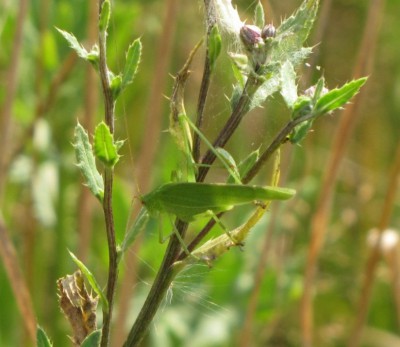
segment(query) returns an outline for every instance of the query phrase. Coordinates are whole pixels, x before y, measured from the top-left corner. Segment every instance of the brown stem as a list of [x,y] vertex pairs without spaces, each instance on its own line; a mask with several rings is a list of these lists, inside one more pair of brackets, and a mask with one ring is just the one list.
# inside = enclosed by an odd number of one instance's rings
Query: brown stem
[[[203,124],[204,116],[204,110],[206,103],[209,88],[211,79],[211,69],[209,55],[209,36],[211,31],[215,24],[215,18],[216,18],[214,5],[212,1],[208,0],[204,0],[205,5],[207,25],[207,38],[206,51],[204,65],[203,74],[197,106],[197,110],[196,125],[197,129],[201,130]],[[196,131],[193,136],[193,158],[196,163],[198,163],[200,156],[200,139]]]
[[[250,75],[243,90],[242,94],[230,117],[214,142],[213,145],[214,148],[221,147],[223,148],[239,125],[245,114],[246,114],[251,101],[254,94],[258,88],[260,83],[256,76]],[[201,163],[202,165],[199,170],[196,181],[200,182],[204,181],[205,177],[209,170],[210,166],[214,161],[216,157],[213,151],[208,150]]]
[[[143,138],[139,155],[135,163],[137,180],[137,184],[143,192],[148,190],[152,177],[149,173],[152,169],[159,145],[158,139],[160,134],[163,115],[162,109],[163,103],[162,95],[164,91],[168,74],[168,67],[170,62],[176,27],[178,11],[178,0],[167,0],[165,3],[165,16],[163,20],[163,28],[162,35],[159,39],[156,57],[157,57],[150,89],[150,94],[147,106],[146,116],[146,123],[144,127],[146,134]],[[121,327],[126,326],[126,321],[130,307],[127,303],[131,303],[133,296],[133,288],[135,288],[135,282],[136,276],[132,276],[138,266],[138,259],[135,250],[140,249],[143,233],[135,241],[134,246],[134,250],[126,255],[125,264],[129,271],[123,280],[119,296],[119,302],[116,319],[116,326]],[[112,346],[120,346],[125,340],[125,334],[114,334]],[[140,207],[136,207],[132,214],[132,220],[137,216]]]
[[[130,332],[126,341],[123,346],[126,347],[137,347],[147,333],[147,331],[158,309],[160,304],[164,298],[167,291],[176,273],[172,267],[178,256],[181,246],[179,240],[173,235],[170,240],[161,266],[144,304]],[[188,224],[178,220],[176,224],[176,228],[181,235],[185,234]]]
[[[109,339],[112,316],[115,290],[116,283],[118,275],[118,261],[114,226],[112,202],[113,180],[113,168],[105,168],[104,175],[104,193],[103,208],[105,220],[108,246],[109,256],[109,265],[107,287],[107,298],[109,306],[107,310],[103,307],[103,322],[101,343],[101,347],[107,347],[109,344]],[[115,103],[110,86],[109,73],[106,60],[106,32],[99,31],[98,42],[99,40],[99,70],[104,97],[105,115],[105,121],[109,128],[111,133],[114,133],[114,111]],[[104,0],[99,0],[99,12],[100,14]]]

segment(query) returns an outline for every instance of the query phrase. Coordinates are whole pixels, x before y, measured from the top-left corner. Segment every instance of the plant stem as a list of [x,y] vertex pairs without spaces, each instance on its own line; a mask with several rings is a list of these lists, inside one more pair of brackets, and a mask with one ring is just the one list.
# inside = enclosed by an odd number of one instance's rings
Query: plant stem
[[[227,142],[237,128],[246,113],[247,113],[251,100],[259,86],[260,82],[256,75],[251,74],[248,79],[246,83],[240,98],[235,107],[230,117],[216,139],[213,144],[214,148],[220,147],[224,147]],[[208,150],[203,159],[201,163],[202,165],[199,170],[196,181],[203,182],[209,170],[210,166],[216,158],[215,154],[210,150]]]
[[[197,107],[197,111],[196,124],[197,129],[201,130],[203,122],[204,116],[204,110],[206,103],[209,88],[211,79],[211,69],[209,55],[209,38],[211,31],[215,24],[215,18],[216,18],[214,5],[212,1],[208,0],[203,1],[205,5],[205,9],[207,13],[206,17],[207,23],[207,35],[206,52],[205,57],[203,75],[199,95]],[[193,135],[193,158],[196,163],[198,163],[200,156],[200,139],[196,131]]]
[[[103,309],[103,322],[101,343],[101,347],[107,347],[109,343],[110,328],[111,324],[114,299],[115,287],[118,275],[118,264],[114,225],[112,203],[113,179],[113,168],[105,168],[104,177],[104,193],[103,208],[105,220],[109,255],[109,265],[107,287],[107,298],[109,305],[108,310]],[[109,128],[112,134],[114,131],[114,115],[115,103],[110,86],[109,76],[106,58],[106,32],[99,30],[99,69],[104,97],[105,113],[105,121]],[[99,0],[99,13],[100,14],[104,0]]]
[[[178,256],[181,246],[176,236],[171,236],[165,255],[161,266],[144,304],[131,330],[130,331],[127,339],[123,346],[126,347],[134,347],[138,346],[147,333],[149,327],[157,311],[160,304],[164,298],[167,291],[177,272],[172,267]],[[182,235],[186,232],[188,224],[179,220],[176,223],[176,227],[179,233]]]

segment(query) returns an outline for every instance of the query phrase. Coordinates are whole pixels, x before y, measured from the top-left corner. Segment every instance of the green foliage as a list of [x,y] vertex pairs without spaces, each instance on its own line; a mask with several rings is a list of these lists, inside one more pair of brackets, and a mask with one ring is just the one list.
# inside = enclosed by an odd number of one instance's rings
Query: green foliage
[[36,339],[37,337],[36,343],[36,347],[51,347],[53,346],[51,342],[43,328],[42,329],[39,325],[37,328],[37,334]]
[[100,346],[101,336],[101,330],[98,330],[94,331],[86,337],[84,341],[82,342],[81,347],[96,347]]
[[77,160],[77,165],[80,169],[85,179],[85,182],[92,193],[101,201],[103,200],[104,192],[104,185],[103,180],[101,176],[97,170],[95,162],[95,157],[93,153],[91,144],[90,144],[88,135],[84,128],[78,123],[75,128],[75,135],[74,144],[75,152]]
[[109,23],[109,21],[111,13],[111,8],[110,2],[109,0],[105,0],[102,4],[102,5],[99,18],[99,31],[103,33],[104,33],[107,31]]
[[94,291],[99,297],[102,304],[104,311],[108,311],[109,307],[108,302],[103,292],[96,279],[92,273],[86,266],[86,265],[77,258],[73,253],[69,251],[69,253],[72,259],[79,268],[88,281]]
[[92,48],[92,50],[88,52],[78,41],[76,37],[72,34],[58,28],[56,28],[58,31],[65,39],[69,44],[72,49],[76,52],[79,57],[91,63],[95,66],[97,66],[99,57],[98,54],[98,49],[96,45]]
[[222,39],[218,29],[218,25],[214,25],[210,32],[208,44],[208,56],[210,64],[210,68],[212,72],[213,71],[215,67],[216,61],[219,56],[221,52],[222,44]]
[[[136,39],[129,47],[126,56],[126,61],[123,73],[122,72],[121,91],[122,91],[130,84],[132,83],[138,68],[140,61],[141,56],[142,46],[140,39]],[[120,93],[118,91],[117,95]]]
[[118,153],[118,150],[121,145],[120,142],[117,146],[114,142],[113,134],[112,135],[108,126],[104,122],[100,122],[102,123],[98,124],[95,130],[94,141],[94,153],[97,159],[98,159],[106,166],[112,168],[118,161],[120,157]]
[[339,88],[334,89],[328,92],[320,97],[315,104],[315,108],[314,112],[316,116],[319,116],[333,111],[338,108],[342,107],[344,105],[359,92],[360,88],[364,85],[368,78],[364,77],[350,82],[346,84]]
[[254,24],[260,28],[263,28],[265,24],[265,18],[264,9],[260,1],[259,1],[256,6],[255,9],[254,20]]

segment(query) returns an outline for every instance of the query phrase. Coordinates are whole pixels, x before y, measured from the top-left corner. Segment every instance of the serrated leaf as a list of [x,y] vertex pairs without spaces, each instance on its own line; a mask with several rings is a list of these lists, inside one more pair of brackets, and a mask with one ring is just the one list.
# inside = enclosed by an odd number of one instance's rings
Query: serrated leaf
[[255,25],[262,29],[265,25],[265,19],[264,10],[262,5],[260,1],[256,4],[255,13],[254,23]]
[[118,76],[112,76],[110,84],[110,88],[112,92],[114,100],[116,100],[122,90],[122,79],[121,75],[116,75]]
[[218,57],[220,54],[222,46],[222,39],[218,29],[218,25],[214,25],[210,32],[208,44],[208,59],[209,57],[211,71],[213,71],[215,67],[216,61]]
[[60,34],[64,37],[69,44],[72,49],[76,52],[78,56],[86,60],[87,60],[88,54],[87,50],[79,43],[76,37],[72,34],[58,28],[56,28]]
[[96,157],[104,164],[108,167],[113,167],[118,161],[120,156],[118,154],[117,148],[114,143],[113,136],[110,131],[109,127],[102,121],[95,129],[94,142],[94,153]]
[[282,22],[282,23],[277,30],[277,37],[289,36],[294,34],[301,45],[307,38],[315,20],[317,13],[319,2],[319,0],[305,0],[295,13],[291,16]]
[[316,116],[319,116],[330,112],[342,106],[348,102],[354,95],[358,93],[360,89],[365,83],[367,79],[366,77],[355,80],[352,81],[339,88],[334,89],[328,92],[319,98],[315,106],[314,112]]
[[86,337],[84,341],[82,342],[81,347],[96,347],[100,346],[101,338],[101,330],[98,330],[94,331]]
[[313,124],[313,120],[309,120],[301,123],[295,127],[290,135],[289,134],[289,139],[292,144],[299,144],[306,136],[311,128]]
[[39,326],[37,326],[36,341],[36,346],[39,347],[52,347],[52,342],[51,344],[50,340],[44,330]]
[[290,61],[286,61],[283,65],[280,72],[281,74],[281,94],[286,103],[289,108],[292,108],[297,99],[296,73]]
[[78,259],[72,252],[68,251],[73,261],[74,261],[88,281],[94,291],[99,297],[104,309],[108,312],[109,307],[108,300],[107,300],[98,283],[94,276],[90,271],[85,265],[85,264]]
[[143,230],[147,223],[150,217],[148,212],[146,208],[142,208],[134,223],[128,230],[126,233],[123,241],[121,247],[120,255],[123,255],[130,246],[134,241],[139,233]]
[[103,180],[101,176],[97,170],[91,144],[90,144],[88,135],[84,128],[78,123],[75,129],[75,137],[74,144],[75,152],[79,167],[85,179],[85,183],[93,194],[101,201],[103,200],[104,192],[104,184]]
[[125,89],[128,84],[132,83],[132,82],[137,71],[141,56],[142,46],[140,39],[136,39],[129,47],[126,56],[126,61],[124,69],[122,76],[121,91]]
[[110,4],[109,0],[105,0],[102,5],[100,14],[99,19],[99,28],[100,32],[106,32],[108,28],[111,11],[110,8]]

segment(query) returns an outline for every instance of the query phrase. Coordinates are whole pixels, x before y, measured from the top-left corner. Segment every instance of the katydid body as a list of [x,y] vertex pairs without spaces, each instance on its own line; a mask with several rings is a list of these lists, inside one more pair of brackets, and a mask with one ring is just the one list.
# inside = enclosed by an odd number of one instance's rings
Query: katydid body
[[142,196],[141,201],[151,214],[160,213],[169,213],[175,215],[180,219],[187,222],[192,221],[196,216],[210,211],[216,213],[227,211],[235,206],[250,203],[254,201],[286,200],[292,197],[296,192],[291,189],[265,186],[253,186],[229,184],[186,183],[168,183],[161,186],[157,189],[146,195]]

